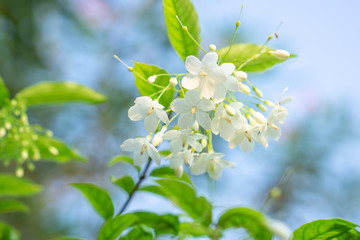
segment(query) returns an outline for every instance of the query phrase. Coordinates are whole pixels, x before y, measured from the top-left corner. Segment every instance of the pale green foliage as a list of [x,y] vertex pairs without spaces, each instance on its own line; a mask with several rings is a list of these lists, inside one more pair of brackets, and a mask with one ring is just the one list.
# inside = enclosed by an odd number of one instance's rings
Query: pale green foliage
[[1,213],[10,212],[28,212],[29,210],[29,208],[24,204],[16,200],[0,200],[0,215]]
[[130,195],[132,191],[133,191],[135,186],[134,183],[133,179],[129,176],[125,176],[118,178],[112,177],[111,180],[114,184],[121,188]]
[[19,240],[20,238],[20,236],[18,232],[11,226],[2,222],[0,222],[0,239],[3,240]]
[[5,196],[10,196],[14,197],[23,196],[29,196],[40,192],[41,190],[41,186],[34,183],[30,180],[25,178],[18,178],[14,176],[7,174],[0,174],[0,197]]

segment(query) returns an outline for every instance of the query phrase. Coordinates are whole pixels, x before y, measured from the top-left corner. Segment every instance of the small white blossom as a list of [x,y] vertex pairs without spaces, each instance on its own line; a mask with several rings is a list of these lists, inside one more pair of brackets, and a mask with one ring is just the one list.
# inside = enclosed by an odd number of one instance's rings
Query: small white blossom
[[178,82],[176,78],[174,77],[173,77],[169,79],[169,84],[174,87],[175,86],[179,83]]
[[240,71],[234,71],[234,75],[239,81],[243,81],[247,79],[248,76],[246,72]]
[[1,128],[0,129],[0,138],[3,138],[6,134],[7,133],[6,130],[7,129]]
[[183,150],[187,150],[187,149],[189,145],[193,148],[198,152],[201,152],[203,147],[202,146],[198,141],[204,138],[206,139],[207,137],[201,134],[195,133],[191,133],[190,129],[182,129],[178,130],[171,130],[165,133],[163,137],[163,139],[171,141],[170,145],[170,149],[172,153],[175,153],[180,152]]
[[206,172],[208,172],[208,174],[212,179],[216,180],[220,178],[222,174],[222,170],[227,167],[233,167],[232,163],[231,163],[220,158],[224,157],[224,154],[218,153],[202,153],[197,157],[195,158],[193,163],[191,167],[190,168],[191,173],[195,175],[200,175]]
[[283,123],[283,122],[286,118],[288,114],[288,111],[284,108],[282,107],[278,104],[276,104],[269,114],[267,120],[266,127],[267,125],[266,132],[266,136],[276,139],[276,140],[279,139],[279,138],[281,134],[281,130],[279,126],[278,125]]
[[128,114],[129,118],[133,121],[138,121],[144,119],[145,119],[145,128],[147,132],[153,132],[157,129],[159,118],[164,124],[169,124],[169,120],[167,115],[163,109],[164,107],[155,100],[153,100],[149,97],[147,96],[143,96],[135,99],[135,105],[130,108],[128,112]]
[[267,141],[264,135],[264,126],[252,126],[248,124],[245,124],[235,131],[235,133],[230,137],[229,142],[229,146],[231,149],[239,145],[242,151],[247,152],[251,152],[255,144],[255,141],[259,142],[263,146],[267,147],[268,145]]
[[271,53],[269,54],[280,60],[285,60],[290,57],[290,53],[288,51],[284,50],[275,50],[277,51],[272,51],[268,52]]
[[205,55],[201,61],[194,56],[189,56],[186,58],[185,67],[189,73],[182,78],[182,86],[188,90],[197,89],[199,90],[201,96],[207,99],[213,97],[215,90],[215,85],[218,83],[224,83],[227,79],[225,73],[221,70],[217,64],[218,56],[216,52],[210,52]]
[[217,48],[216,49],[216,45],[212,44],[209,45],[209,49],[211,52],[215,52]]
[[167,158],[165,159],[170,161],[169,167],[170,165],[170,168],[176,169],[176,168],[185,164],[186,165],[190,164],[189,165],[191,166],[193,162],[194,157],[193,156],[193,152],[192,154],[191,150],[189,150],[182,152],[172,153],[166,157]]
[[212,110],[215,108],[215,104],[210,100],[206,99],[202,99],[197,91],[191,90],[193,91],[187,91],[184,98],[179,98],[174,100],[171,104],[171,109],[175,112],[180,113],[180,116],[178,120],[178,124],[180,128],[187,128],[191,127],[196,120],[204,129],[209,129],[211,124],[211,119],[207,112]]
[[148,138],[134,138],[132,139],[128,139],[120,146],[123,151],[134,152],[134,164],[140,166],[146,162],[149,157],[153,160],[159,165],[160,163],[160,155],[157,149],[150,143]]
[[226,90],[229,90],[234,92],[239,91],[240,91],[240,86],[238,80],[231,74],[233,73],[235,69],[235,65],[231,63],[224,63],[218,68],[222,71],[223,71],[226,77],[226,80],[224,81],[219,82],[215,84],[215,89],[213,97],[213,99],[215,103],[219,103],[223,101],[225,98],[226,94]]

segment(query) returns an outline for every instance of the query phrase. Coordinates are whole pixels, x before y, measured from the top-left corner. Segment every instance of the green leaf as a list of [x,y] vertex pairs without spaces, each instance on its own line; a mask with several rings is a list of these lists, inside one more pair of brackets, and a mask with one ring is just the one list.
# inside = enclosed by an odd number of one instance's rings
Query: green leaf
[[212,229],[206,226],[204,226],[196,222],[184,222],[180,224],[180,235],[190,236],[197,237],[204,236],[208,236],[211,234],[212,230]]
[[6,102],[9,98],[9,93],[7,87],[6,87],[4,82],[1,76],[0,77],[0,107],[4,106]]
[[[133,71],[135,78],[135,84],[139,92],[143,96],[149,96],[153,99],[158,98],[162,91],[169,83],[170,76],[167,75],[163,76],[158,76],[154,84],[150,84],[147,79],[151,76],[159,74],[167,74],[166,71],[154,65],[149,65],[144,63],[134,62],[134,66]],[[170,104],[173,99],[174,93],[174,89],[170,86],[162,95],[158,102],[166,108],[170,105]]]
[[81,102],[89,104],[97,104],[105,102],[108,99],[103,95],[85,86],[71,82],[42,82],[24,89],[15,96],[25,101],[26,106],[42,104],[53,104],[60,103],[77,102]]
[[187,56],[191,55],[198,56],[199,48],[198,46],[183,29],[176,17],[177,15],[181,21],[183,25],[187,27],[188,31],[194,38],[200,44],[200,27],[198,21],[198,17],[193,5],[190,0],[163,0],[163,7],[165,22],[169,39],[173,47],[180,57],[185,60]]
[[11,226],[2,222],[0,222],[0,239],[3,240],[20,240],[19,234],[17,230],[16,230]]
[[156,213],[146,212],[134,212],[133,214],[137,216],[138,218],[137,222],[138,224],[142,224],[154,229],[155,233],[156,236],[164,234],[168,234],[177,235],[177,234],[179,230],[179,220],[178,216],[170,214],[160,215],[154,214]]
[[124,176],[119,178],[111,177],[111,181],[116,185],[123,189],[124,190],[129,194],[131,194],[135,187],[135,185],[133,179],[129,176]]
[[140,172],[140,168],[139,166],[135,166],[134,163],[133,159],[125,155],[118,155],[120,156],[116,156],[110,160],[107,164],[108,167],[112,167],[114,165],[118,163],[127,163],[131,165],[136,168],[138,172]]
[[18,178],[12,175],[6,174],[0,174],[0,196],[29,196],[40,192],[41,190],[41,186],[34,183],[32,181],[25,178]]
[[95,210],[106,220],[110,219],[113,217],[114,213],[114,209],[112,201],[107,191],[100,187],[92,184],[84,183],[73,183],[69,185],[72,186],[80,190],[92,205]]
[[29,210],[29,208],[24,204],[16,200],[0,200],[0,213],[11,212],[28,212]]
[[61,237],[52,239],[53,240],[83,240],[85,239],[70,237]]
[[194,187],[188,175],[189,174],[184,173],[182,177],[180,178],[175,175],[174,170],[169,167],[160,167],[155,169],[151,172],[150,176],[162,178],[166,178],[173,179],[186,182],[187,183]]
[[175,205],[179,207],[191,217],[195,220],[207,226],[211,223],[212,207],[210,203],[203,197],[197,197],[194,188],[190,185],[184,182],[179,181],[171,179],[160,179],[155,181],[161,186],[149,186],[141,188],[140,190],[151,192],[158,195],[162,196],[168,199]]
[[149,229],[143,226],[137,226],[139,227],[134,227],[131,231],[124,236],[119,239],[120,240],[153,240],[153,235],[151,229]]
[[119,215],[112,219],[107,221],[101,228],[98,236],[97,240],[114,240],[118,238],[122,232],[134,224],[134,223],[138,218],[138,217],[132,214],[126,214],[124,215]]
[[292,240],[305,240],[309,239],[316,240],[325,240],[329,239],[334,240],[340,240],[351,239],[353,240],[360,239],[360,232],[355,229],[359,225],[340,219],[328,219],[326,220],[317,220],[303,225],[299,228],[293,232],[289,239]]
[[[238,67],[245,63],[248,60],[254,57],[263,47],[262,45],[253,44],[239,44],[233,45],[229,53],[224,57],[227,52],[229,47],[222,48],[217,51],[219,58],[224,62],[234,63],[236,67]],[[264,47],[264,52],[256,59],[250,61],[240,69],[243,71],[248,72],[262,72],[272,67],[277,64],[284,62],[286,60],[280,60],[268,54],[269,51],[273,51],[274,49],[268,47]],[[295,55],[291,55],[290,57],[295,57]]]
[[271,231],[267,228],[267,221],[265,217],[261,213],[251,209],[247,208],[234,208],[236,209],[231,209],[227,211],[221,215],[218,221],[218,227],[223,229],[232,228],[244,228],[249,232],[250,236],[257,240],[272,240],[272,235]]
[[55,138],[44,136],[38,135],[38,139],[35,143],[38,148],[40,152],[41,158],[45,160],[54,161],[58,163],[63,163],[68,162],[74,160],[85,162],[86,160],[85,158],[79,155],[73,150],[60,140]]
[[167,157],[167,156],[171,154],[171,151],[169,150],[164,150],[159,152],[161,156]]

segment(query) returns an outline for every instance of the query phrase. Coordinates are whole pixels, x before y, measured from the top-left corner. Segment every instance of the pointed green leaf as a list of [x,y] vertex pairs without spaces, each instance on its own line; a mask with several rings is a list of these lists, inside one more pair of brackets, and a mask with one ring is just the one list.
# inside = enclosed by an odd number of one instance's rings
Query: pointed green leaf
[[16,230],[11,226],[2,222],[0,222],[0,239],[3,240],[20,240],[19,234],[17,230]]
[[179,217],[175,215],[169,214],[162,215],[158,215],[154,213],[148,212],[134,212],[133,214],[137,216],[138,218],[137,224],[142,224],[154,229],[155,233],[156,236],[164,234],[168,234],[177,235],[177,234],[179,230]]
[[114,209],[112,201],[107,191],[100,187],[92,184],[84,183],[73,183],[69,185],[72,186],[76,188],[81,191],[91,204],[96,211],[106,220],[110,219],[113,217],[114,213]]
[[[226,56],[229,47],[222,48],[217,51],[219,56],[223,63],[227,62],[234,63],[237,68],[242,65],[243,65],[240,70],[247,72],[262,72],[272,67],[277,64],[284,62],[286,60],[280,60],[268,54],[269,51],[273,51],[274,49],[268,47],[264,47],[264,49],[262,45],[253,44],[249,43],[250,44],[239,44],[233,45],[230,51]],[[260,55],[257,59],[254,59],[245,64],[245,62],[252,58],[261,51],[259,50],[264,50],[264,53]],[[290,57],[295,57],[295,55],[291,55]]]
[[129,176],[124,176],[119,178],[111,177],[111,180],[113,183],[121,188],[129,194],[131,194],[134,189],[135,185],[133,179]]
[[323,240],[327,239],[336,240],[346,240],[344,239],[359,240],[360,238],[360,232],[355,229],[359,225],[340,219],[328,219],[326,220],[317,220],[303,225],[292,233],[290,240],[305,240],[309,239],[316,240]]
[[261,213],[251,209],[247,208],[234,208],[236,209],[231,209],[227,211],[221,215],[218,221],[218,227],[223,229],[232,228],[245,228],[250,235],[252,237],[257,240],[272,240],[272,235],[271,231],[267,228],[267,221],[265,217]]
[[41,186],[34,183],[32,181],[25,178],[18,178],[12,175],[6,174],[0,174],[0,196],[29,196],[40,192],[41,190]]
[[9,98],[9,93],[7,87],[6,87],[4,82],[1,76],[0,77],[0,107],[4,106],[6,102]]
[[[166,71],[154,65],[149,65],[144,63],[134,62],[135,63],[133,71],[135,78],[135,84],[139,92],[143,96],[150,96],[153,100],[159,97],[162,91],[169,83],[170,76],[164,75],[166,76],[158,76],[155,81],[154,84],[150,84],[147,79],[151,76],[159,74],[167,74]],[[169,86],[167,90],[162,94],[160,98],[158,102],[166,108],[168,107],[173,99],[174,91],[173,87]]]
[[128,233],[124,236],[119,239],[120,240],[153,240],[153,235],[152,231],[144,226],[139,226],[135,227]]
[[42,82],[24,89],[17,94],[16,96],[24,101],[27,106],[33,105],[44,104],[52,104],[74,102],[79,102],[91,104],[97,104],[105,102],[108,99],[103,95],[85,86],[71,82]]
[[28,212],[29,210],[29,208],[24,204],[16,200],[0,200],[0,213],[11,212]]
[[125,155],[118,155],[120,156],[116,156],[110,160],[107,164],[108,167],[112,167],[114,165],[118,163],[127,163],[131,165],[136,168],[138,172],[140,172],[140,168],[139,166],[135,166],[134,163],[133,159]]
[[53,240],[86,240],[84,239],[77,238],[71,237],[61,237],[52,239]]
[[181,178],[177,177],[174,172],[174,170],[169,167],[160,167],[155,169],[151,172],[150,176],[164,178],[168,178],[177,180],[186,182],[187,183],[194,187],[188,175],[189,174],[184,173]]
[[197,222],[184,222],[180,224],[180,234],[182,234],[188,236],[198,237],[203,236],[208,236],[211,234],[212,230],[212,229],[206,226],[202,225]]
[[82,161],[84,162],[87,160],[85,158],[79,155],[73,150],[60,140],[55,138],[45,136],[41,136],[39,135],[37,140],[35,143],[38,148],[40,152],[41,159],[45,160],[54,161],[58,163],[63,163],[68,162],[74,160]]
[[112,219],[105,222],[103,226],[101,227],[97,240],[114,240],[118,238],[122,232],[128,228],[133,225],[138,218],[135,215],[131,214],[126,214],[124,215],[119,215]]
[[197,42],[200,43],[200,27],[198,21],[198,17],[193,5],[190,0],[163,0],[163,7],[165,22],[169,39],[173,47],[180,57],[185,60],[187,56],[191,55],[198,56],[199,47],[183,29],[176,16],[178,16],[183,25],[187,27],[188,32],[192,35]]

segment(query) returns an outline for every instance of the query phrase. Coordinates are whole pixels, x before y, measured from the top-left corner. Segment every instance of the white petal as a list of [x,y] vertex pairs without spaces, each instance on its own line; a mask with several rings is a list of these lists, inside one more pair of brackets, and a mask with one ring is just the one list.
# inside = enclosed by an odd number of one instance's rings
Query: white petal
[[195,75],[191,73],[189,74],[188,74],[182,78],[181,83],[183,88],[190,90],[194,89],[198,87],[200,83],[200,79],[198,75]]
[[146,150],[148,154],[151,158],[151,159],[155,161],[157,165],[160,165],[160,155],[158,151],[152,144],[148,144],[148,146]]
[[201,157],[201,156],[194,160],[194,162],[191,167],[190,170],[193,175],[200,175],[206,172],[208,168],[209,160],[207,157]]
[[134,152],[134,164],[138,166],[140,166],[144,164],[148,159],[149,156],[147,152],[146,151],[142,154],[141,155],[141,150]]
[[148,116],[146,117],[144,122],[145,124],[145,130],[150,133],[155,131],[158,126],[158,118],[155,112],[153,112]]
[[240,91],[240,86],[238,81],[235,77],[231,76],[229,77],[228,78],[228,79],[224,84],[227,90],[229,90],[235,92]]
[[214,92],[214,88],[213,84],[209,81],[206,81],[206,79],[203,79],[200,84],[199,88],[200,94],[201,96],[207,99],[209,99],[213,96]]
[[198,110],[195,114],[196,114],[196,120],[199,124],[199,125],[205,129],[209,129],[211,126],[211,120],[208,114],[202,111]]
[[143,96],[136,98],[134,102],[136,103],[134,104],[145,105],[146,107],[150,107],[151,106],[153,101],[150,97],[146,96]]
[[193,90],[191,91],[187,91],[185,94],[185,98],[187,102],[188,102],[190,107],[197,105],[197,104],[201,99],[200,95],[198,91]]
[[[189,111],[188,113],[180,114],[180,116],[178,120],[178,124],[180,128],[185,129],[192,126],[194,124],[195,120],[195,115],[190,113]],[[200,122],[199,124],[201,125]]]
[[209,52],[211,53],[207,53],[202,59],[201,64],[203,69],[210,69],[218,66],[217,65],[218,56],[216,52]]
[[180,136],[180,131],[176,130],[170,130],[164,134],[163,139],[167,140],[171,140],[176,139]]
[[203,148],[202,147],[202,146],[199,142],[195,141],[189,141],[189,145],[193,148],[194,148],[196,152],[201,152]]
[[225,63],[221,65],[220,64],[220,68],[219,66],[220,70],[221,70],[227,75],[231,75],[235,70],[235,65],[231,63]]
[[220,118],[215,116],[211,123],[211,127],[212,131],[215,135],[219,134],[219,128],[220,122]]
[[189,56],[186,58],[185,65],[185,66],[188,72],[195,74],[198,74],[201,70],[201,63],[199,59],[194,56]]
[[121,146],[120,146],[123,151],[127,151],[132,152],[136,151],[141,148],[141,147],[143,143],[137,139],[128,139],[124,141]]
[[243,142],[245,137],[243,133],[244,130],[241,128],[238,130],[237,130],[229,140],[229,148],[233,149],[234,148],[242,142]]
[[224,120],[220,126],[220,136],[226,140],[228,141],[231,138],[235,131],[236,130],[231,123],[228,123],[228,122]]
[[217,83],[224,83],[228,80],[228,76],[226,76],[224,72],[220,70],[216,69],[215,70],[207,73],[207,75],[206,80],[209,81],[214,84]]
[[219,103],[223,101],[225,98],[226,94],[226,90],[224,86],[222,85],[224,84],[216,84],[215,87],[214,95],[213,96],[213,101],[214,99],[215,103]]
[[135,105],[130,108],[128,112],[128,117],[133,121],[137,121],[141,120],[145,118],[148,110],[148,107],[144,107],[143,105]]
[[165,111],[155,108],[155,112],[157,116],[163,123],[167,125],[169,124],[169,120],[167,115]]
[[240,147],[243,152],[248,152],[252,151],[253,148],[255,143],[255,141],[253,138],[250,142],[247,138],[243,138],[245,139],[240,143]]
[[201,110],[202,111],[207,112],[213,110],[215,107],[215,105],[213,101],[206,99],[202,99],[198,102],[197,107],[197,108]]
[[170,146],[170,148],[171,152],[176,153],[182,151],[182,142],[181,138],[178,138],[178,139],[171,141]]
[[179,98],[174,100],[173,100],[171,104],[171,108],[174,112],[181,113],[186,113],[191,111],[191,107],[187,101],[183,98]]

